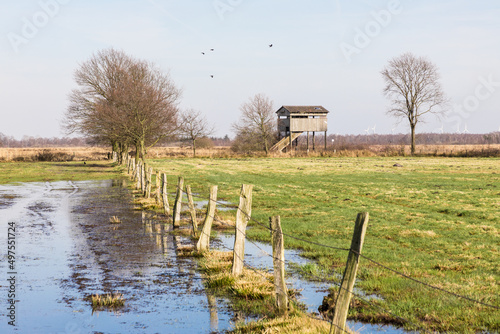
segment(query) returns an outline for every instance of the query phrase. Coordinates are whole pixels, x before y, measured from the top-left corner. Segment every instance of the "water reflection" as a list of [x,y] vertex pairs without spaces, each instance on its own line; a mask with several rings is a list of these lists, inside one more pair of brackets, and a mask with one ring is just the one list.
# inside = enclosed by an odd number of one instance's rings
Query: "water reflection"
[[[132,209],[130,202],[131,196],[124,181],[85,181],[81,182],[28,183],[20,185],[0,185],[0,214],[3,223],[14,219],[19,227],[19,256],[20,260],[18,293],[21,305],[18,316],[20,320],[18,329],[19,333],[89,333],[93,332],[110,333],[209,333],[230,328],[233,315],[223,299],[217,302],[205,293],[200,274],[196,270],[195,259],[177,256],[178,251],[186,242],[183,237],[167,234],[169,223]],[[124,294],[125,307],[115,312],[101,311],[92,315],[92,310],[88,302],[84,300],[89,294],[117,292]],[[0,322],[0,333],[6,333],[10,330],[6,322]],[[0,233],[0,244],[6,244],[5,235]],[[0,270],[6,273],[5,260],[0,265]],[[0,314],[2,318],[5,307],[2,303]],[[110,222],[114,215],[119,221]]]

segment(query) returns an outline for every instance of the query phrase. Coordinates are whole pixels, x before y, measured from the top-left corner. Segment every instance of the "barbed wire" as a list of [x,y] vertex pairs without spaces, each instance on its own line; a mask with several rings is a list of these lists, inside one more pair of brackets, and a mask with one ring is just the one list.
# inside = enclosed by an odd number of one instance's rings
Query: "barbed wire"
[[[500,309],[500,307],[490,304],[462,295],[444,289],[419,280],[411,277],[403,273],[382,264],[368,257],[357,252],[353,251],[353,252],[376,265],[392,272],[404,278],[412,280],[414,282],[436,290],[441,291],[458,298],[496,309]],[[208,201],[213,201],[219,205],[235,209],[246,215],[249,220],[270,231],[274,231],[271,227],[263,223],[256,220],[247,213],[239,208],[216,200],[215,201],[209,198]],[[351,249],[344,248],[327,245],[301,238],[282,232],[283,235],[296,240],[322,247],[336,250],[347,251],[351,251]],[[194,197],[206,200],[206,198],[199,195],[190,194]],[[188,194],[182,189],[180,189],[182,193]],[[179,190],[178,184],[176,186],[177,190]],[[245,232],[241,231],[246,236]],[[227,224],[232,227],[234,226]]]
[[[478,304],[496,309],[500,309],[500,307],[490,304],[462,295],[444,289],[416,279],[401,272],[384,265],[360,253],[353,251],[354,253],[378,266],[395,273],[405,278],[433,289],[447,293],[455,297],[470,301]],[[352,251],[348,249],[330,246],[304,239],[296,237],[292,235],[282,232],[283,235],[297,240],[322,247],[345,251]],[[251,217],[245,212],[238,208],[236,209],[245,214],[250,220],[267,229],[273,232],[273,229]],[[215,203],[228,207],[223,203],[219,203]],[[202,198],[199,195],[198,198]]]
[[[359,294],[353,291],[347,289],[342,287],[341,283],[331,282],[336,285],[341,289],[349,293],[350,293],[358,299],[373,307],[377,308],[381,311],[389,314],[395,318],[401,321],[412,325],[420,330],[425,332],[430,333],[428,330],[411,321],[410,320],[397,315],[381,306],[373,303]],[[280,286],[276,285],[273,281],[268,280],[259,270],[251,266],[247,263],[233,250],[229,248],[222,244],[221,247],[229,251],[233,252],[234,256],[238,257],[246,267],[252,270],[261,276],[265,279],[276,288],[280,290],[283,294],[284,293]],[[330,321],[324,319],[313,317],[307,312],[306,315],[312,319],[324,321],[342,330],[347,333],[349,333],[339,326],[333,323],[333,319]],[[293,299],[288,300],[295,303]],[[207,234],[202,231],[203,234],[207,235]],[[319,275],[315,277],[320,278]],[[299,306],[298,304],[295,305]],[[323,278],[320,279],[323,280]]]
[[[296,305],[296,307],[300,308],[300,307],[294,299],[288,297],[287,291],[283,291],[283,290],[280,286],[275,283],[267,278],[261,271],[251,266],[247,263],[235,252],[229,248],[223,245],[221,245],[223,248],[231,252],[241,261],[242,261],[243,265],[257,274],[263,278],[272,285],[276,288],[282,293],[287,295],[288,299],[288,301]],[[304,314],[310,318],[321,321],[325,322],[338,328],[344,332],[349,334],[353,332],[351,332],[347,331],[343,328],[333,323],[333,321],[329,321],[324,319],[312,317],[308,312],[304,312]],[[207,234],[202,231],[202,233]]]
[[364,255],[353,250],[353,253],[355,253],[359,256],[373,263],[378,266],[397,274],[405,278],[433,289],[444,292],[458,298],[464,299],[469,301],[496,309],[500,309],[500,307],[479,301],[466,296],[455,293],[433,285],[427,283],[416,279],[403,273],[382,264]]

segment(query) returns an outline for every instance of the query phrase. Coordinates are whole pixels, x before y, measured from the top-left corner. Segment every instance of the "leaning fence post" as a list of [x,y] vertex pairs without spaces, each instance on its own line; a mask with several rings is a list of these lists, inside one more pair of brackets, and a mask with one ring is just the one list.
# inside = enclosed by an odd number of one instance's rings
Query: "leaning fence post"
[[196,245],[196,251],[200,252],[208,250],[211,230],[212,225],[215,214],[217,197],[217,192],[218,186],[215,185],[210,187],[210,195],[208,204],[207,213],[205,219],[200,237]]
[[174,205],[173,224],[173,228],[177,228],[180,227],[180,217],[182,206],[182,196],[183,190],[182,192],[184,182],[184,178],[179,176],[178,181],[176,197]]
[[252,191],[253,185],[247,185],[243,184],[241,189],[239,206],[236,215],[235,240],[233,252],[232,275],[241,275],[243,270],[243,266],[245,241],[245,235],[246,227],[251,215],[252,195]]
[[198,227],[196,217],[196,211],[194,205],[191,189],[190,185],[186,185],[186,191],[188,199],[188,204],[191,217],[192,226],[193,230],[193,236],[196,237]]
[[170,209],[168,200],[167,189],[167,177],[166,173],[162,173],[162,196],[163,200],[164,212],[166,215],[170,215]]
[[284,246],[284,242],[280,220],[280,216],[269,217],[271,231],[273,255],[273,264],[274,272],[273,270],[277,307],[280,312],[286,313],[288,305],[288,296],[285,278],[285,269]]
[[358,265],[366,231],[368,224],[369,216],[368,211],[364,213],[359,213],[356,220],[353,235],[350,251],[348,257],[346,266],[341,285],[337,298],[330,333],[340,334],[345,332],[346,321],[349,308],[350,301],[352,297],[352,291],[355,283]]

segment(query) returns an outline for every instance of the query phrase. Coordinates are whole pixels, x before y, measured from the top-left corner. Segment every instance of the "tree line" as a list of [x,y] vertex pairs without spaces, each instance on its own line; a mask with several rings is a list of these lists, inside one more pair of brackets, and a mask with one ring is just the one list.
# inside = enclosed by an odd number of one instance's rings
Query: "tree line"
[[[403,145],[409,142],[410,134],[347,134],[343,135],[337,134],[331,134],[327,136],[327,142],[335,148],[355,149],[355,145]],[[421,133],[416,136],[419,143],[426,145],[481,145],[500,144],[500,132],[493,132],[486,134],[448,133]],[[68,137],[57,138],[55,137],[49,138],[26,136],[18,140],[11,136],[7,136],[0,132],[0,147],[18,148],[43,147],[75,147],[94,146],[87,138],[81,137],[72,138]],[[252,146],[252,143],[244,142],[242,137],[231,139],[227,135],[224,137],[204,137],[197,146],[204,147],[223,146],[232,147],[234,151],[246,151],[244,145],[248,147]],[[158,146],[168,146],[183,145],[183,143],[188,143],[192,145],[187,139],[185,141],[178,137],[171,137],[158,143]],[[317,135],[316,140],[319,148],[324,141],[323,135]],[[299,137],[299,145],[306,139]]]
[[[214,133],[215,129],[199,111],[192,109],[182,110],[178,107],[182,92],[174,83],[168,72],[164,72],[153,63],[132,57],[124,52],[112,48],[99,51],[78,67],[73,76],[78,87],[70,93],[68,106],[62,124],[65,133],[69,135],[80,134],[88,144],[110,146],[120,157],[134,147],[137,160],[145,157],[147,148],[181,139],[189,142],[195,157],[197,145]],[[423,144],[499,144],[498,133],[482,135],[464,133],[460,134],[416,134],[416,126],[428,114],[442,115],[446,111],[448,100],[441,89],[437,67],[424,57],[417,57],[409,52],[390,60],[388,65],[380,72],[386,84],[382,92],[391,102],[391,107],[387,111],[389,115],[408,120],[410,135],[330,135],[327,141],[349,144],[402,144],[410,142],[412,154],[417,141]],[[240,106],[241,117],[231,126],[236,135],[231,144],[234,151],[263,151],[267,154],[270,148],[277,140],[276,117],[272,99],[263,94],[256,94]],[[58,140],[45,140],[28,137],[18,142],[3,135],[0,139],[1,146],[31,146],[38,145],[55,146]],[[68,142],[81,146],[81,140],[61,139],[60,145],[65,146]],[[229,137],[218,141],[227,145]]]

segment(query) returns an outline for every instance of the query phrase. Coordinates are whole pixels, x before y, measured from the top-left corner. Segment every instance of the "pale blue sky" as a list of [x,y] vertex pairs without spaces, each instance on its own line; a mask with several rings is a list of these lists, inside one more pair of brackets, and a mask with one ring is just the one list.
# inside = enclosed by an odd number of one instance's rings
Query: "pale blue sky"
[[452,102],[448,115],[441,120],[428,116],[426,124],[417,125],[417,132],[452,132],[468,130],[473,133],[485,133],[500,130],[500,2],[495,0],[463,1],[379,1],[315,0],[130,0],[126,1],[66,0],[1,0],[0,5],[0,89],[1,112],[0,133],[20,138],[24,135],[48,137],[62,136],[59,122],[68,104],[67,95],[74,88],[73,71],[97,50],[113,47],[140,58],[152,61],[171,74],[173,80],[183,91],[180,107],[200,110],[214,123],[220,136],[227,134],[232,137],[231,124],[239,119],[239,106],[257,93],[264,93],[273,100],[276,110],[282,105],[322,105],[329,110],[329,133],[350,134],[364,134],[368,128],[375,128],[376,133],[407,133],[407,122],[396,125],[396,120],[385,114],[389,102],[382,95],[383,83],[380,72],[389,59],[407,51],[430,58],[440,70],[444,92]]

